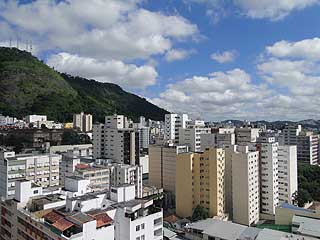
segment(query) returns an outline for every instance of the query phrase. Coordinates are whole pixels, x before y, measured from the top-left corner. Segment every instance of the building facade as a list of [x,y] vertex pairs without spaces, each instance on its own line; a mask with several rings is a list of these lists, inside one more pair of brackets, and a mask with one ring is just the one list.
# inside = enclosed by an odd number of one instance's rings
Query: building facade
[[193,210],[199,205],[205,207],[208,211],[210,217],[217,216],[223,216],[225,212],[225,198],[224,194],[225,188],[224,184],[225,164],[225,151],[220,148],[211,148],[202,153],[183,153],[178,155],[176,161],[176,214],[181,217],[188,217],[192,216]]

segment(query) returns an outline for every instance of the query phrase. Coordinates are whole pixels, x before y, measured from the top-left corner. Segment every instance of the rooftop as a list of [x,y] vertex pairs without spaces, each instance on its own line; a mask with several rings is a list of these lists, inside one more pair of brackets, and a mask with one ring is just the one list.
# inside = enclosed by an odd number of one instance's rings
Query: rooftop
[[298,211],[302,211],[312,213],[314,212],[314,210],[308,209],[306,209],[299,207],[286,203],[282,203],[280,206],[280,208],[284,208],[293,210]]

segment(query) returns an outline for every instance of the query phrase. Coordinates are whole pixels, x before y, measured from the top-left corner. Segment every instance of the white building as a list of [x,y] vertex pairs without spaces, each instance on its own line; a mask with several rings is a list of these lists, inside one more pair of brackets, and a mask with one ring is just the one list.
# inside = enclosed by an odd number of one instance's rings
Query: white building
[[73,127],[80,130],[80,131],[85,132],[90,132],[92,129],[92,115],[90,114],[85,114],[82,112],[79,114],[74,114],[73,117]]
[[28,180],[37,185],[44,187],[59,186],[59,163],[61,160],[61,155],[53,154],[44,154],[40,155],[26,154],[20,154],[16,155],[15,152],[8,152],[2,151],[0,154],[0,196],[6,198],[12,198],[15,193],[15,185],[16,181],[21,180]]
[[110,116],[107,116],[105,120],[105,124],[95,124],[93,127],[93,158],[100,158],[111,159],[117,162],[132,165],[139,164],[140,143],[139,136],[139,132],[132,128],[128,128],[128,123],[126,119],[123,115],[114,115]]
[[38,121],[42,122],[40,121],[47,121],[47,116],[45,115],[29,115],[25,117],[25,120],[27,124],[34,123],[38,122]]
[[258,145],[258,149],[260,153],[260,193],[261,205],[260,209],[261,213],[265,214],[274,215],[275,213],[275,209],[279,203],[279,190],[278,167],[278,143],[274,142],[274,138],[270,138],[266,139],[258,139],[261,141]]
[[211,129],[204,126],[204,122],[202,121],[188,121],[186,124],[186,128],[179,127],[179,145],[186,145],[189,147],[190,151],[196,152],[200,152],[201,150],[201,135],[211,133]]
[[236,150],[230,154],[226,154],[226,168],[230,166],[231,161],[232,175],[231,173],[232,181],[232,212],[233,222],[249,226],[258,222],[259,221],[260,203],[259,178],[259,151],[249,151],[249,146],[237,146]]
[[165,122],[164,139],[167,140],[171,140],[176,143],[180,142],[179,141],[179,128],[184,128],[186,127],[186,123],[188,120],[188,115],[186,114],[166,114],[165,117]]
[[29,182],[18,183],[18,191],[14,200],[9,200],[2,202],[0,206],[2,214],[2,233],[1,238],[5,240],[23,239],[78,240],[106,239],[123,240],[150,240],[148,239],[157,240],[163,239],[162,219],[163,217],[162,209],[154,207],[153,200],[139,200],[135,199],[135,189],[133,185],[118,186],[111,189],[110,197],[105,193],[101,192],[97,193],[90,193],[86,192],[89,183],[82,179],[78,178],[71,178],[66,190],[65,195],[59,194],[55,194],[45,195],[40,188],[33,188]]
[[291,204],[292,204],[293,195],[298,189],[298,185],[297,162],[297,146],[291,146],[287,145],[281,146],[281,144],[278,148],[278,157],[279,189],[279,202],[280,204],[285,202]]

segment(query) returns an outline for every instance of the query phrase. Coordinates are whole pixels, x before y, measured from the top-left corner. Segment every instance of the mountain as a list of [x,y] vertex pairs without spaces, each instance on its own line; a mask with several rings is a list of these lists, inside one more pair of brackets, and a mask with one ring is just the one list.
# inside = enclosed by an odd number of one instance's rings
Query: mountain
[[96,121],[103,121],[105,115],[116,113],[126,115],[136,120],[140,116],[144,116],[148,119],[159,120],[163,120],[167,111],[156,106],[145,99],[125,91],[116,84],[99,82],[69,75],[57,72],[29,53],[15,48],[10,48],[0,47],[0,114],[14,116],[21,118],[26,115],[31,114],[43,114],[47,115],[49,119],[62,122],[71,121],[73,113],[78,113],[82,111],[93,114]]

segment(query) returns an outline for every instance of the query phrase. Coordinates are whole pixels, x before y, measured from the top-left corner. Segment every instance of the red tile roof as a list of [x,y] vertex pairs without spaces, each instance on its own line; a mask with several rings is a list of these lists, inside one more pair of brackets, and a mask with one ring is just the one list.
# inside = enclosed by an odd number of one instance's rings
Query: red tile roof
[[175,223],[178,219],[175,215],[171,215],[163,219],[164,221],[172,223]]
[[70,227],[74,226],[74,224],[67,220],[63,218],[59,220],[53,224],[51,225],[60,231],[62,232],[70,228]]
[[77,163],[76,168],[80,169],[84,169],[89,168],[89,165],[85,164],[78,164]]
[[98,228],[108,225],[109,225],[113,223],[113,219],[106,213],[100,213],[96,214],[87,214],[90,216],[95,219],[97,223],[96,226]]
[[47,214],[43,216],[45,220],[51,223],[54,223],[63,218],[63,216],[54,211],[52,211]]

